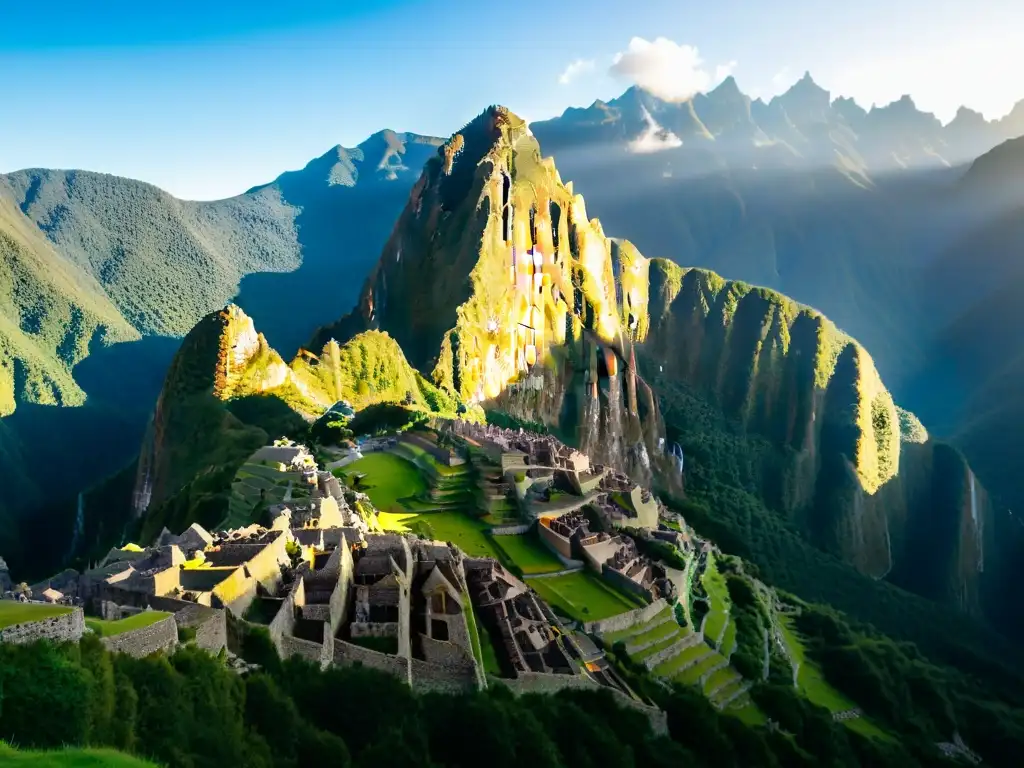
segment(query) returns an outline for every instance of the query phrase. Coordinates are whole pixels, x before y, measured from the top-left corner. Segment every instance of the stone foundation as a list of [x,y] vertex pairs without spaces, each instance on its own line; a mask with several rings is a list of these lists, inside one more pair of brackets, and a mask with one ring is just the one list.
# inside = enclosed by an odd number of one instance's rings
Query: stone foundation
[[84,615],[81,608],[73,608],[67,614],[9,626],[0,631],[0,642],[20,644],[30,643],[42,639],[47,639],[56,642],[78,642],[85,630]]
[[349,665],[359,663],[394,675],[404,682],[409,682],[409,659],[404,657],[381,653],[373,650],[361,647],[345,641],[336,639],[334,643],[333,663],[339,666]]
[[177,624],[173,615],[168,617],[148,626],[110,637],[102,637],[101,641],[108,651],[125,653],[134,657],[141,658],[160,651],[170,651],[178,644]]
[[667,603],[662,597],[648,605],[601,620],[584,623],[583,628],[589,633],[604,633],[620,631],[631,627],[639,623],[647,622],[667,607]]

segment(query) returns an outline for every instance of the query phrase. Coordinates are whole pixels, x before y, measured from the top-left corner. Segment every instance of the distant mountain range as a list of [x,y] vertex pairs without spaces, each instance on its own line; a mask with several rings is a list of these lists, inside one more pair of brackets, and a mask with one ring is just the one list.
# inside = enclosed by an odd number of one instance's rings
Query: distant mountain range
[[1024,101],[1001,120],[989,121],[963,108],[947,126],[915,107],[910,97],[866,111],[848,99],[834,99],[807,75],[790,90],[766,103],[743,96],[732,79],[684,103],[668,103],[634,87],[613,101],[567,111],[553,120],[531,123],[531,129],[609,232],[632,239],[643,252],[716,270],[724,276],[771,287],[819,309],[868,348],[897,399],[917,413],[933,433],[947,436],[963,447],[977,472],[1004,508],[1024,510],[1024,488],[1015,477],[1018,458],[1024,454],[1024,413],[1011,383],[1024,347],[1017,310],[1024,250],[1022,168],[1024,148]]
[[633,153],[648,154],[667,149],[683,149],[688,163],[673,163],[666,169],[676,174],[691,176],[720,167],[772,169],[825,165],[839,167],[857,179],[893,170],[957,165],[967,162],[1002,142],[1024,134],[1024,99],[1000,120],[988,121],[980,114],[962,106],[953,121],[944,126],[934,115],[918,110],[909,94],[888,105],[867,110],[848,98],[834,99],[806,73],[791,89],[767,102],[744,95],[731,75],[711,91],[681,102],[667,102],[635,86],[610,102],[595,101],[589,108],[568,108],[559,118],[530,124],[549,152],[595,144],[622,143]]

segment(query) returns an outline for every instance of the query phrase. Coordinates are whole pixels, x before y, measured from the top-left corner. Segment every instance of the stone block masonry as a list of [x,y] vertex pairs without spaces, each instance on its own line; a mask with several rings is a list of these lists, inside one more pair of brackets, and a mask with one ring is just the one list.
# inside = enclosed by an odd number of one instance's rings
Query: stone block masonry
[[0,642],[20,644],[29,643],[42,639],[47,639],[56,642],[78,642],[85,630],[84,615],[81,608],[74,608],[66,614],[35,621],[12,625],[0,630]]
[[584,623],[584,630],[590,633],[605,633],[625,630],[635,625],[649,621],[669,605],[662,597],[648,605],[601,620]]
[[503,679],[491,678],[492,682],[504,685],[518,695],[533,693],[554,694],[563,689],[589,690],[593,691],[608,690],[614,694],[616,702],[621,706],[628,706],[633,708],[647,716],[655,734],[668,735],[667,717],[664,711],[641,703],[614,689],[607,688],[586,677],[578,675],[554,675],[530,672],[526,673],[521,672],[515,679]]
[[154,609],[173,613],[178,628],[195,628],[195,642],[197,646],[216,655],[227,643],[226,614],[224,610],[215,609],[189,602],[167,597],[149,596],[149,605]]
[[170,651],[178,644],[177,625],[174,616],[170,616],[151,625],[112,636],[100,638],[102,643],[108,651],[125,653],[134,657],[141,658],[159,651]]
[[392,674],[404,682],[410,683],[409,659],[405,657],[385,654],[335,638],[333,661],[335,665],[341,666],[359,664]]

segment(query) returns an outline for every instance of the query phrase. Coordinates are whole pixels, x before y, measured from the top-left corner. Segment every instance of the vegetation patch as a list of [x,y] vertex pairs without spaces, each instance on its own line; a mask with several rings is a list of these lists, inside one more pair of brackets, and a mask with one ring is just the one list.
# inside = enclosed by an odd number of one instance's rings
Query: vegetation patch
[[166,612],[158,611],[146,611],[115,621],[90,618],[85,619],[86,626],[99,636],[104,637],[111,637],[152,625],[172,615]]
[[427,491],[427,485],[419,469],[411,462],[391,452],[373,452],[344,467],[346,478],[358,473],[365,474],[365,479],[359,483],[359,489],[365,492],[378,510],[390,512],[401,512],[405,508],[401,500],[414,498]]
[[530,579],[529,584],[551,607],[569,618],[585,622],[603,619],[639,607],[640,603],[632,598],[611,588],[598,577],[590,573],[579,571],[566,575]]
[[39,751],[31,750],[26,751],[18,750],[0,742],[0,764],[14,768],[155,768],[155,764],[111,749],[83,749],[69,748],[58,750]]
[[0,629],[27,622],[37,621],[67,614],[72,612],[71,607],[28,603],[22,603],[12,600],[0,600]]
[[501,560],[501,556],[494,542],[495,538],[488,534],[488,526],[480,520],[460,512],[442,511],[422,514],[410,525],[412,531],[431,538],[454,543],[467,554],[474,557],[490,557]]
[[499,549],[525,574],[536,574],[556,572],[565,569],[564,564],[541,543],[534,534],[528,533],[518,535],[511,535],[493,536],[492,540],[495,546]]

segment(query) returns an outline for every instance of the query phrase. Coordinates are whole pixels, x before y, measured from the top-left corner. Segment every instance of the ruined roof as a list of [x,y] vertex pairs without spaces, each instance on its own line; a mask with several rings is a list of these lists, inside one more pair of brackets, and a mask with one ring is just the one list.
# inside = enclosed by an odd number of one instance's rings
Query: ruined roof
[[423,594],[428,595],[432,594],[439,590],[443,590],[462,607],[463,605],[461,592],[452,584],[444,573],[442,568],[435,566],[431,571],[424,583],[422,587]]

